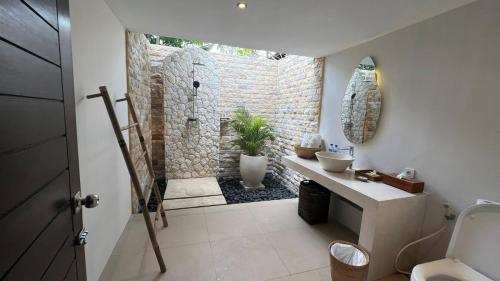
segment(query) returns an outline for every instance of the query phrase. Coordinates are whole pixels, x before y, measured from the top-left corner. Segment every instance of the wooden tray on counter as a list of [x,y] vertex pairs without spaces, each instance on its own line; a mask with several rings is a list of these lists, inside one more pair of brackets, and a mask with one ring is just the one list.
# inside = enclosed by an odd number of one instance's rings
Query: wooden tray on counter
[[383,179],[383,174],[377,171],[377,173],[378,175],[374,177],[367,174],[369,173],[374,170],[372,169],[370,170],[356,170],[355,173],[356,176],[362,176],[368,178],[368,180],[376,182],[384,180]]
[[390,185],[397,188],[401,189],[410,193],[419,193],[423,192],[424,188],[424,182],[419,181],[415,180],[400,179],[396,177],[396,174],[384,174],[383,177],[383,183]]
[[376,182],[380,182],[381,181],[386,184],[411,193],[419,193],[423,192],[424,188],[424,182],[413,180],[400,179],[396,177],[398,174],[385,174],[377,171],[378,176],[374,177],[367,174],[374,169],[365,169],[361,170],[356,170],[355,173],[356,176],[362,176],[368,178],[368,180]]

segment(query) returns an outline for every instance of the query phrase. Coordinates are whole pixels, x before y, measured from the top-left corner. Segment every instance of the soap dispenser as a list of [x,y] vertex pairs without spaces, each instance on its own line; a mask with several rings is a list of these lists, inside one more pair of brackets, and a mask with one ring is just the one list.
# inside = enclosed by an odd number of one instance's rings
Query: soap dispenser
[[331,152],[335,153],[338,152],[338,145],[336,145],[330,144],[328,151]]

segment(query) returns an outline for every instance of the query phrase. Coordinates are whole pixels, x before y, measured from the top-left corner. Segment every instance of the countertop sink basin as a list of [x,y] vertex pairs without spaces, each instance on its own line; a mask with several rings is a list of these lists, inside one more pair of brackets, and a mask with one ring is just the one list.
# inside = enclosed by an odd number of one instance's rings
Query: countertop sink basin
[[347,168],[355,159],[355,158],[347,154],[335,153],[323,151],[321,152],[316,152],[315,154],[319,162],[321,168],[327,171],[334,172],[344,172]]

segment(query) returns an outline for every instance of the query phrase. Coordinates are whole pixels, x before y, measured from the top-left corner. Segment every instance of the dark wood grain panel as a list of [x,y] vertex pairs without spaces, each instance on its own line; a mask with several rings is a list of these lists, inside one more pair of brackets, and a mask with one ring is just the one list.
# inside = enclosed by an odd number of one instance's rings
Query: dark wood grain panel
[[59,67],[37,57],[20,49],[13,45],[0,40],[0,94],[5,94],[44,98],[62,100],[61,71]]
[[0,96],[0,120],[11,120],[11,122],[0,122],[0,154],[9,151],[40,143],[40,142],[60,136],[65,135],[64,108],[64,104],[58,101],[44,100],[4,96]]
[[46,230],[38,238],[7,274],[3,280],[4,281],[29,281],[38,280],[48,268],[51,262],[68,239],[72,239],[72,230],[71,209],[67,207],[67,210],[59,214],[52,222]]
[[82,227],[81,211],[73,214],[69,206],[70,196],[80,190],[76,135],[74,94],[73,85],[69,7],[69,0],[0,0],[0,117],[4,124],[0,126],[0,280],[51,280],[86,281],[84,247],[74,247],[74,236]]
[[[77,129],[76,125],[75,102],[71,41],[71,23],[69,11],[69,0],[58,0],[58,19],[59,27],[60,49],[61,64],[65,107],[66,133],[67,139],[71,194],[74,194],[80,190],[80,181],[78,161]],[[75,265],[77,269],[73,276],[69,275],[66,280],[76,280],[83,281],[87,280],[86,273],[86,264],[84,247],[75,247],[76,257],[77,262]],[[73,228],[75,233],[83,227],[82,214],[76,212],[73,216]]]
[[58,65],[60,61],[59,54],[59,43],[58,32],[55,30],[41,18],[31,10],[22,2],[18,0],[2,0],[0,3],[0,37],[1,37],[52,62]]
[[53,27],[58,30],[57,17],[57,1],[55,0],[25,0],[23,1],[27,4],[34,10],[42,17]]
[[71,239],[67,239],[66,243],[57,255],[50,265],[48,269],[45,273],[41,281],[47,281],[64,280],[66,274],[72,265],[75,260],[75,249],[73,244],[75,240]]
[[25,199],[50,182],[67,168],[68,165],[67,160],[66,137],[60,137],[58,138],[26,150],[6,155],[0,156],[0,217],[3,217],[7,211],[11,210]]
[[71,267],[68,271],[65,278],[64,277],[64,281],[76,281],[78,280],[77,275],[77,265],[75,261],[71,266]]
[[[0,250],[0,271],[5,271],[10,268],[26,249],[52,220],[58,213],[68,206],[70,201],[69,191],[69,173],[66,171],[35,195],[8,215],[0,220]],[[15,225],[17,227],[9,227]]]

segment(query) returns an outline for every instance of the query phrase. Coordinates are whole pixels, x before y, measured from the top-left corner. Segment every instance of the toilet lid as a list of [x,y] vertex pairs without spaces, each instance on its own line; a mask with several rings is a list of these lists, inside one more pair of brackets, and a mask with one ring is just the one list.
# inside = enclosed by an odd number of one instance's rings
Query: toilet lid
[[480,205],[475,205],[464,210],[458,218],[446,256],[450,258],[455,258],[483,274],[495,280],[500,278],[500,268],[499,264],[500,258],[500,205],[496,204],[482,204]]
[[418,265],[413,269],[411,277],[412,281],[444,280],[455,280],[478,281],[493,281],[493,280],[483,275],[466,265],[457,260],[447,258],[423,264]]

